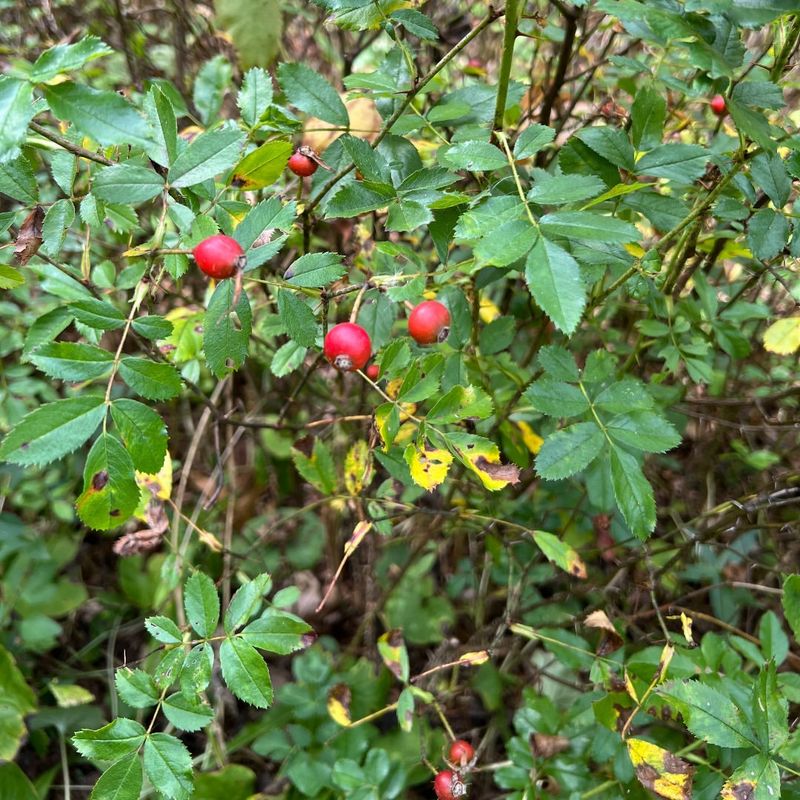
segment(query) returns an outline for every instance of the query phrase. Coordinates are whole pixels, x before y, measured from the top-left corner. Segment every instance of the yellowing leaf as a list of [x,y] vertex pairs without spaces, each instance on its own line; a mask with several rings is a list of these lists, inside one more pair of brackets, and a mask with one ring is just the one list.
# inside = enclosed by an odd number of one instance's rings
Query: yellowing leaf
[[575,550],[565,542],[553,534],[545,531],[537,530],[532,532],[532,536],[536,544],[549,561],[555,564],[563,570],[576,577],[583,579],[587,578],[587,570],[585,564]]
[[536,455],[540,450],[544,440],[533,430],[527,422],[523,421],[517,421],[516,424],[521,432],[524,444],[532,454]]
[[430,491],[441,484],[445,479],[454,457],[448,451],[426,446],[425,451],[414,445],[409,445],[405,451],[405,459],[409,467],[412,478],[416,484]]
[[344,474],[345,485],[348,493],[355,496],[359,494],[365,486],[369,485],[372,475],[372,459],[368,444],[365,440],[360,440],[351,446],[345,459]]
[[636,739],[628,739],[626,743],[629,755],[636,771],[637,778],[643,786],[666,800],[690,800],[692,793],[692,778],[695,768],[670,752],[644,740]]
[[162,466],[158,473],[154,474],[148,474],[136,471],[136,483],[146,492],[148,501],[151,497],[156,497],[159,499],[166,500],[170,498],[172,489],[172,478],[173,474],[172,461],[169,452],[167,452]]
[[688,616],[682,611],[680,617],[682,625],[682,629],[684,637],[691,646],[694,642],[692,632],[692,618]]
[[400,681],[407,682],[409,674],[409,660],[401,629],[394,629],[382,634],[378,641],[378,649],[385,665]]
[[463,654],[458,660],[458,664],[469,666],[478,666],[483,664],[489,660],[489,652],[484,650],[482,651],[474,651]]
[[327,705],[327,709],[330,716],[338,725],[345,727],[349,727],[352,721],[350,709],[351,695],[349,687],[345,684],[338,684],[332,687],[328,695]]
[[763,340],[765,349],[773,353],[781,355],[789,355],[800,349],[800,315],[779,320],[772,324],[764,333]]
[[513,464],[500,464],[500,451],[495,443],[481,437],[464,434],[454,434],[449,438],[459,457],[481,480],[485,488],[495,491],[505,488],[509,484],[516,484],[519,480],[519,468]]
[[291,142],[275,140],[264,144],[244,157],[234,169],[235,179],[243,189],[251,190],[266,187],[275,182],[285,168],[292,151]]
[[344,548],[344,558],[346,559],[350,557],[360,544],[364,537],[372,528],[372,522],[363,521],[358,522]]
[[638,244],[629,243],[624,245],[625,250],[629,253],[636,258],[642,258],[645,254],[645,250]]

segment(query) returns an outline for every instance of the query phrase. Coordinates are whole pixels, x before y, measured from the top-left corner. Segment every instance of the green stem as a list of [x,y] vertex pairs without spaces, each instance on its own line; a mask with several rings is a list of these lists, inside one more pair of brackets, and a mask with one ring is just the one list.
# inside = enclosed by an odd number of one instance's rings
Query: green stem
[[800,15],[794,15],[793,22],[783,46],[776,58],[770,73],[770,77],[773,82],[777,82],[780,78],[784,68],[789,58],[800,40]]
[[494,117],[494,131],[502,130],[504,113],[507,99],[509,79],[512,65],[513,53],[520,13],[523,5],[519,0],[507,0],[505,16],[505,24],[502,55],[498,83],[496,103]]

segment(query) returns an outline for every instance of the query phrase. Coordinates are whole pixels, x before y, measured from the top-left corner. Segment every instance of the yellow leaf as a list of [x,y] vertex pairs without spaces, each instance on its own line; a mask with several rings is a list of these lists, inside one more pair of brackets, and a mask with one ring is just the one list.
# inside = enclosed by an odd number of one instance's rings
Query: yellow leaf
[[489,652],[484,650],[482,651],[477,651],[465,653],[458,659],[458,663],[467,666],[478,666],[483,664],[489,660]]
[[481,321],[487,324],[501,316],[500,310],[496,304],[488,298],[482,297],[479,304],[479,314]]
[[372,527],[372,522],[359,521],[355,527],[351,536],[344,546],[344,558],[346,559],[350,557],[360,544],[364,537]]
[[683,634],[689,645],[694,644],[692,632],[692,618],[688,616],[683,612],[681,612],[680,619],[681,619]]
[[331,688],[328,696],[327,705],[327,709],[330,716],[338,725],[345,727],[349,727],[352,721],[350,709],[351,695],[349,687],[345,684],[337,684]]
[[532,454],[536,455],[540,450],[544,440],[533,430],[527,422],[523,421],[517,421],[516,424],[521,432],[524,444]]
[[772,324],[764,333],[763,340],[765,349],[773,353],[781,355],[789,355],[800,349],[800,315],[779,320]]
[[386,393],[390,398],[395,399],[401,387],[403,382],[403,378],[399,377],[391,380],[387,382],[386,387]]
[[344,472],[345,485],[349,494],[358,495],[365,486],[369,485],[372,475],[372,458],[367,441],[360,440],[351,446],[345,459]]
[[157,474],[149,474],[136,471],[135,475],[137,484],[148,493],[148,498],[155,497],[165,500],[170,498],[172,489],[172,479],[173,473],[171,457],[167,451],[162,467]]
[[628,739],[626,743],[629,755],[636,771],[637,778],[643,786],[666,800],[690,800],[692,793],[692,776],[695,768],[670,752],[644,740],[636,739]]
[[624,678],[625,688],[629,696],[633,699],[635,703],[639,703],[638,695],[628,672],[625,669],[624,674]]
[[412,478],[416,484],[430,491],[442,483],[445,479],[453,459],[452,454],[445,450],[427,447],[423,450],[414,445],[409,445],[405,451],[405,459],[409,467]]

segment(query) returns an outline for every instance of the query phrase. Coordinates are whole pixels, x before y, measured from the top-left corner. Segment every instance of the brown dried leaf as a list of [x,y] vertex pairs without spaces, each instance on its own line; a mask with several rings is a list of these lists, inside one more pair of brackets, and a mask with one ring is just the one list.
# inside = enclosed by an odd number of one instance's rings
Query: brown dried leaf
[[530,743],[532,751],[535,757],[544,759],[549,758],[568,749],[570,745],[570,740],[563,736],[538,733],[534,733],[530,738]]
[[42,207],[37,205],[25,219],[19,228],[15,242],[14,253],[15,263],[22,266],[26,265],[38,250],[42,243],[42,224],[45,216]]

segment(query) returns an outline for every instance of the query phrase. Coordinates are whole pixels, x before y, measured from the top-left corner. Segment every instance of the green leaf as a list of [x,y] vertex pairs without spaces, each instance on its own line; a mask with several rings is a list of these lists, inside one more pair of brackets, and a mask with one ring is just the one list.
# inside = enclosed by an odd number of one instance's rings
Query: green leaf
[[90,438],[105,415],[106,407],[102,395],[67,398],[43,405],[26,415],[5,437],[0,445],[0,460],[23,465],[42,465],[52,462],[73,451]]
[[180,644],[183,640],[183,635],[175,622],[167,617],[161,616],[147,617],[144,622],[145,627],[152,637],[159,642],[167,644]]
[[474,249],[474,255],[481,264],[500,266],[505,266],[511,264],[526,255],[539,237],[537,231],[527,218],[514,220],[499,224],[492,234],[481,238]]
[[345,128],[349,127],[349,118],[347,110],[335,89],[317,72],[304,64],[296,63],[289,64],[285,63],[278,66],[278,80],[290,104],[303,111],[333,125]]
[[571,384],[556,380],[548,376],[544,376],[535,382],[525,391],[525,395],[535,410],[552,417],[561,418],[580,415],[589,410],[589,401],[579,387]]
[[90,796],[90,800],[139,800],[143,782],[143,773],[139,754],[135,752],[127,755],[116,762],[101,775],[94,787]]
[[0,163],[6,162],[16,158],[20,155],[20,146],[25,140],[28,125],[35,112],[32,96],[33,86],[28,82],[5,76],[0,78]]
[[432,221],[434,217],[432,210],[422,203],[404,198],[400,199],[390,205],[386,223],[386,230],[402,232],[413,230]]
[[660,414],[650,411],[631,411],[614,417],[607,425],[607,429],[612,438],[625,445],[645,452],[662,453],[672,449],[680,444],[681,436],[669,422]]
[[743,748],[758,747],[755,735],[737,705],[715,688],[694,679],[681,682],[673,680],[656,691],[668,700],[674,702],[681,713],[687,727],[694,736],[714,745],[731,748]]
[[617,167],[630,171],[634,171],[634,150],[627,136],[623,130],[609,126],[594,126],[584,128],[576,134],[578,139],[593,151]]
[[281,346],[276,352],[270,364],[270,371],[276,377],[283,377],[299,367],[303,363],[308,349],[291,339]]
[[48,104],[56,117],[70,122],[83,134],[104,146],[129,144],[147,147],[151,142],[148,124],[129,102],[116,92],[107,90],[101,90],[67,81],[53,85],[44,86],[43,90]]
[[98,330],[115,330],[123,328],[125,324],[125,316],[111,304],[102,300],[92,298],[75,302],[69,305],[68,310],[78,322]]
[[605,441],[602,430],[593,422],[579,422],[555,432],[546,438],[536,458],[536,469],[540,476],[548,480],[554,480],[566,478],[584,469],[593,461],[603,448]]
[[46,214],[42,226],[42,244],[40,248],[40,253],[53,257],[57,256],[63,245],[66,233],[75,218],[75,211],[72,201],[62,198],[51,205]]
[[175,693],[165,699],[162,709],[168,721],[180,730],[192,732],[200,730],[210,724],[214,718],[214,711],[209,705],[202,703],[196,698],[187,696],[181,693]]
[[35,204],[39,197],[38,186],[35,175],[30,164],[24,155],[20,155],[16,159],[0,164],[0,192],[27,205]]
[[234,170],[235,179],[241,183],[241,187],[246,190],[253,190],[263,188],[272,184],[278,179],[285,168],[292,151],[292,145],[289,141],[275,140],[264,143],[244,157],[236,166]]
[[273,692],[268,668],[264,660],[257,650],[238,637],[225,639],[220,646],[220,659],[223,678],[230,691],[241,700],[259,708],[267,708],[272,704]]
[[540,367],[554,379],[570,382],[578,382],[580,374],[573,355],[566,348],[556,345],[546,345],[539,350],[537,358]]
[[636,173],[665,178],[680,183],[689,184],[703,175],[705,171],[705,166],[710,156],[710,152],[705,148],[699,145],[672,143],[658,146],[640,159],[636,165]]
[[39,346],[30,357],[30,361],[50,377],[72,382],[88,380],[102,376],[110,371],[114,358],[110,352],[91,345],[68,342],[56,342]]
[[342,264],[343,256],[337,253],[313,253],[302,256],[291,264],[285,276],[290,284],[300,287],[309,288],[322,287],[342,277],[348,269]]
[[291,615],[270,609],[265,615],[246,626],[239,635],[249,644],[257,648],[281,655],[287,655],[306,646],[304,640],[304,635],[312,631],[311,626]]
[[515,143],[513,150],[514,159],[518,161],[529,158],[535,155],[552,141],[555,137],[555,130],[544,125],[534,124],[525,128],[519,135]]
[[23,361],[29,360],[26,357],[44,343],[52,340],[59,334],[72,322],[73,316],[70,307],[59,306],[44,314],[35,321],[28,329],[23,350]]
[[171,364],[157,363],[144,358],[132,357],[123,357],[120,363],[119,375],[131,389],[141,396],[151,400],[166,400],[176,396],[180,393],[182,384],[179,374]]
[[622,244],[639,241],[640,235],[635,226],[612,217],[604,216],[590,212],[578,211],[557,211],[543,216],[540,220],[541,231],[546,235],[562,236],[568,239],[576,238],[590,241],[616,243]]
[[23,275],[20,271],[6,265],[0,265],[0,289],[13,289],[25,284],[25,279]]
[[760,619],[758,633],[765,660],[773,660],[776,666],[780,666],[787,658],[789,651],[789,641],[777,616],[771,610],[764,613]]
[[24,717],[36,710],[36,697],[26,682],[11,653],[0,644],[0,759],[14,759],[26,733]]
[[163,191],[164,187],[164,180],[155,170],[129,163],[123,163],[103,168],[97,171],[92,184],[92,190],[94,195],[101,200],[112,203],[119,203],[135,205],[151,199]]
[[770,81],[754,80],[750,81],[744,80],[737,83],[734,87],[731,96],[736,102],[760,108],[780,109],[786,105],[783,95],[783,89]]
[[100,57],[113,54],[113,50],[101,40],[94,36],[86,36],[74,44],[62,44],[51,47],[41,53],[34,63],[29,74],[29,80],[35,83],[44,83],[62,73],[77,70],[84,66],[91,61]]
[[388,344],[381,354],[379,361],[381,378],[389,377],[393,377],[401,375],[411,360],[411,353],[408,340],[404,338],[395,339]]
[[93,445],[87,457],[84,472],[83,492],[76,502],[76,509],[81,520],[92,529],[107,530],[122,524],[134,511],[139,503],[140,493],[135,478],[134,464],[129,454],[117,438],[107,433],[101,433]]
[[242,86],[237,95],[237,104],[241,112],[242,118],[246,125],[251,127],[255,126],[272,102],[273,96],[272,78],[265,70],[258,67],[255,67],[247,71],[242,82]]
[[197,74],[193,89],[193,101],[202,123],[207,126],[216,119],[221,108],[224,96],[230,85],[232,72],[232,67],[224,55],[220,54],[207,60],[201,67]]
[[749,221],[747,229],[747,242],[754,257],[763,261],[769,261],[780,253],[787,243],[789,232],[789,227],[785,216],[770,208],[758,209]]
[[782,208],[787,202],[791,192],[792,182],[785,165],[780,156],[763,153],[753,159],[750,169],[750,175],[755,185],[764,191],[777,209]]
[[133,708],[146,708],[158,704],[160,694],[154,683],[150,674],[140,669],[118,668],[115,674],[115,683],[117,691],[124,702]]
[[536,170],[536,183],[527,195],[529,200],[540,205],[558,205],[572,203],[596,196],[605,190],[605,185],[601,179],[591,175],[559,175],[553,176]]
[[656,510],[652,487],[645,476],[636,457],[614,445],[610,452],[611,476],[615,499],[624,519],[634,535],[644,540],[655,528]]
[[297,296],[294,292],[286,290],[278,290],[277,297],[279,315],[288,335],[303,346],[313,347],[316,341],[318,329],[318,323],[311,307]]
[[18,766],[14,763],[0,765],[0,784],[9,799],[18,800],[40,800],[40,796],[34,787]]
[[732,98],[727,98],[727,108],[738,130],[747,137],[769,152],[775,152],[777,144],[772,134],[771,126],[763,113],[746,106]]
[[162,691],[168,688],[178,680],[182,672],[186,654],[182,647],[164,648],[163,655],[153,673],[153,679],[157,687]]
[[426,419],[432,423],[443,424],[460,422],[466,419],[485,419],[492,413],[493,407],[492,401],[488,394],[478,387],[457,385],[453,387],[434,403],[430,410],[426,415]]
[[351,217],[387,207],[396,196],[395,190],[387,184],[356,181],[342,186],[331,199],[326,208],[326,218]]
[[800,574],[791,574],[785,580],[783,586],[783,592],[782,601],[784,614],[795,636],[796,640],[800,641]]
[[139,723],[133,720],[125,718],[117,718],[102,728],[95,730],[80,730],[72,738],[74,746],[81,755],[89,759],[104,762],[115,761],[137,750],[142,744],[146,736],[145,728]]
[[224,616],[224,628],[227,634],[232,634],[250,620],[253,615],[257,613],[261,606],[264,596],[269,592],[272,583],[270,574],[263,573],[242,585],[232,597]]
[[762,749],[766,752],[776,753],[787,740],[789,736],[788,715],[788,705],[786,699],[782,696],[778,686],[775,661],[771,661],[762,667],[759,675],[753,684],[751,709],[752,711],[754,728]]
[[132,320],[132,326],[135,331],[146,338],[153,340],[166,339],[173,333],[173,324],[168,320],[163,317],[156,315],[145,315]]
[[167,179],[171,185],[178,188],[196,185],[231,169],[237,161],[246,136],[237,128],[232,126],[206,132],[197,137],[176,159],[170,168]]
[[663,89],[660,90],[651,84],[644,84],[637,92],[631,108],[631,136],[634,146],[640,150],[648,150],[661,143],[664,133],[664,125],[666,117],[666,102]]
[[530,290],[536,302],[553,322],[555,326],[569,335],[578,327],[586,302],[586,291],[577,262],[568,252],[550,240],[540,237],[536,242],[527,257],[525,268],[525,277]]
[[343,134],[337,141],[343,148],[365,180],[371,182],[389,184],[390,180],[389,169],[382,157],[374,150],[366,140],[355,137],[349,134]]
[[170,800],[189,800],[193,792],[192,765],[191,755],[184,745],[175,737],[165,733],[154,733],[149,735],[144,747],[144,769],[151,783],[158,788],[159,793]]
[[114,401],[111,406],[111,414],[121,439],[130,455],[135,468],[143,473],[156,474],[163,465],[167,450],[168,437],[166,427],[160,415],[146,405],[131,399],[121,398]]
[[180,676],[181,690],[188,695],[196,694],[205,690],[210,682],[214,666],[214,652],[212,646],[206,642],[193,648],[186,656]]
[[178,146],[177,123],[174,108],[167,95],[155,85],[145,97],[144,106],[150,122],[154,144],[148,151],[149,155],[156,163],[167,167],[174,162],[178,154]]
[[213,636],[219,621],[220,609],[219,597],[213,581],[203,573],[197,572],[190,576],[186,582],[184,590],[184,604],[187,618],[190,624],[200,637],[207,638]]
[[389,19],[397,19],[409,33],[421,39],[428,41],[435,41],[440,37],[437,29],[433,22],[426,16],[418,11],[410,9],[402,9],[392,12]]
[[234,231],[234,237],[245,250],[250,250],[249,257],[252,252],[256,252],[261,248],[251,249],[256,241],[268,231],[276,229],[287,231],[291,230],[296,211],[296,204],[292,202],[283,205],[277,197],[272,197],[259,203],[250,210]]
[[249,340],[252,328],[252,313],[247,294],[242,292],[234,309],[233,302],[235,291],[234,280],[225,280],[219,282],[208,304],[204,322],[203,349],[209,369],[219,378],[239,368],[246,358]]
[[497,147],[487,142],[475,141],[467,141],[450,146],[444,155],[440,157],[445,166],[459,170],[467,170],[471,172],[496,170],[508,166],[508,162],[504,153]]
[[654,405],[652,397],[641,382],[633,378],[627,377],[615,382],[601,391],[594,399],[593,403],[596,408],[614,413],[622,413],[632,411],[650,411]]

